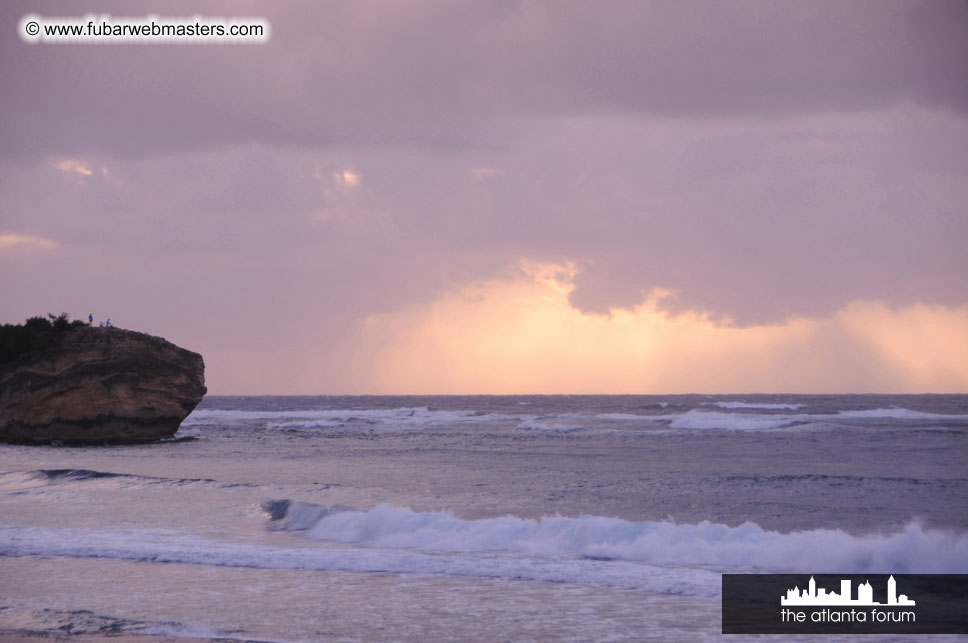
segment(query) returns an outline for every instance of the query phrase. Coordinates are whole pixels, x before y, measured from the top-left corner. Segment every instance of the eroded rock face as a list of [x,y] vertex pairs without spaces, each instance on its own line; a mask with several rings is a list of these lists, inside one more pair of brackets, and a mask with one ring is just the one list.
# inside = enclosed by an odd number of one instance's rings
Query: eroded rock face
[[86,327],[51,334],[51,341],[43,349],[0,364],[0,441],[83,443],[87,444],[145,442],[171,437],[205,394],[203,357],[198,354],[179,347],[161,338],[123,329]]

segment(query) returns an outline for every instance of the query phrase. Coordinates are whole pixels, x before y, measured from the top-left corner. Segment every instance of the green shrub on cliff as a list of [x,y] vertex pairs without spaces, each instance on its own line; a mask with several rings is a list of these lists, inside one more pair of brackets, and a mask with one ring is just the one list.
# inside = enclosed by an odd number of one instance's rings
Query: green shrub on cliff
[[82,321],[78,320],[71,321],[68,312],[57,316],[50,314],[45,317],[32,317],[26,320],[24,324],[7,324],[0,326],[0,364],[9,361],[21,355],[40,350],[47,346],[56,333],[71,331],[77,328],[88,325]]

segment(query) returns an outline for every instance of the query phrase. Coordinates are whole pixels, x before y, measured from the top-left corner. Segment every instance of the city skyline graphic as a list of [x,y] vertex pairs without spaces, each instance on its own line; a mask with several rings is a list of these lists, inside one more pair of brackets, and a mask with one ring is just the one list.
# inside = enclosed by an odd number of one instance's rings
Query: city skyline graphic
[[829,592],[824,588],[817,588],[815,578],[811,576],[807,587],[802,590],[797,586],[787,591],[786,595],[780,598],[781,606],[884,606],[888,607],[901,606],[914,606],[915,602],[904,594],[898,595],[896,581],[892,574],[887,581],[887,602],[883,603],[874,600],[872,587],[868,581],[857,586],[857,598],[853,600],[852,595],[851,581],[847,579],[841,579],[840,592]]

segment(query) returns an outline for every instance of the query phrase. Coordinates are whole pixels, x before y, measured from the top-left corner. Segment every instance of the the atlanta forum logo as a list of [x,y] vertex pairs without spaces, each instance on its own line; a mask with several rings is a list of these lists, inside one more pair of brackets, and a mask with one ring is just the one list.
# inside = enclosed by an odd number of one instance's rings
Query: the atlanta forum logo
[[[852,584],[850,579],[841,579],[839,592],[818,588],[815,579],[811,575],[806,588],[801,590],[798,586],[788,590],[785,596],[780,596],[781,620],[786,623],[805,622],[808,618],[815,623],[855,622],[894,623],[917,622],[914,610],[902,609],[916,606],[916,601],[903,594],[898,595],[896,581],[892,574],[887,581],[886,602],[875,601],[873,589],[869,581],[859,584],[857,588],[857,598],[852,598]],[[790,609],[790,607],[822,608],[809,611]],[[848,607],[852,609],[831,609],[835,607]]]
[[852,573],[805,573],[792,574],[722,573],[722,633],[729,634],[968,634],[968,574]]

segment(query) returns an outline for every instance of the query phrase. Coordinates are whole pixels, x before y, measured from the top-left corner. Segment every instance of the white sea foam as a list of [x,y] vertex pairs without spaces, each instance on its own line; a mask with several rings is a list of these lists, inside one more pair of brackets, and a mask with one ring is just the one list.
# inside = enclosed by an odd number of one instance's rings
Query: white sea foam
[[[631,521],[599,516],[567,517],[557,516],[531,520],[511,516],[474,520],[461,519],[447,512],[415,512],[408,508],[381,505],[366,511],[293,502],[281,522],[282,528],[303,533],[310,539],[328,542],[331,546],[276,547],[220,541],[177,532],[157,530],[109,531],[69,528],[0,526],[0,555],[70,556],[252,568],[439,574],[484,578],[519,579],[638,589],[661,593],[716,596],[719,586],[719,571],[794,571],[858,573],[968,573],[968,534],[929,530],[914,522],[894,533],[857,536],[838,530],[824,529],[787,533],[766,530],[750,522],[735,527],[703,521],[697,524],[678,524],[667,521]],[[283,501],[267,501],[265,505],[277,510]]]
[[182,427],[203,424],[226,422],[263,422],[271,428],[315,428],[338,427],[354,424],[394,426],[422,426],[513,419],[520,419],[521,416],[509,416],[497,414],[484,414],[473,411],[432,410],[426,407],[404,407],[393,409],[329,409],[298,411],[271,411],[196,409],[182,423]]
[[612,420],[623,421],[625,420],[632,421],[667,420],[669,416],[653,416],[637,414],[623,413],[605,413],[596,415],[597,418],[605,420]]
[[943,414],[923,412],[898,407],[888,408],[838,411],[837,417],[859,419],[887,419],[913,421],[936,421],[948,423],[968,423],[968,415]]
[[[237,640],[236,633],[223,631],[200,625],[188,625],[172,622],[168,623],[159,622],[148,624],[137,633],[143,635],[173,638],[211,639],[230,640]],[[260,641],[269,641],[260,637]]]
[[516,426],[516,430],[545,432],[556,433],[572,433],[582,431],[584,427],[573,418],[561,417],[556,418],[532,418],[526,419]]
[[379,429],[412,428],[486,422],[516,422],[516,430],[554,433],[594,432],[615,430],[602,422],[636,422],[679,430],[771,430],[805,425],[856,424],[879,420],[890,423],[923,423],[968,424],[968,415],[954,415],[922,412],[903,408],[891,408],[852,410],[829,414],[789,413],[745,413],[728,411],[734,409],[750,409],[780,411],[802,406],[793,404],[757,404],[742,402],[711,403],[728,410],[721,411],[694,409],[678,414],[654,415],[615,412],[584,416],[570,414],[548,415],[482,413],[468,410],[436,410],[425,407],[408,407],[392,409],[330,409],[303,411],[264,411],[196,409],[182,424],[182,430],[213,423],[258,422],[275,429],[305,429],[342,427]]
[[478,578],[528,580],[644,590],[648,592],[712,597],[719,593],[720,575],[705,569],[686,569],[580,558],[554,558],[495,552],[463,553],[455,554],[372,548],[274,547],[226,542],[168,531],[101,531],[71,528],[0,527],[0,555],[63,556],[81,558],[106,558],[161,563],[174,563],[262,569],[291,569],[313,571],[348,571],[364,573],[402,573],[437,574]]
[[720,401],[706,404],[728,409],[753,409],[776,410],[793,410],[804,407],[803,404],[764,403],[754,403],[738,401]]
[[732,413],[711,411],[703,411],[694,409],[678,415],[652,416],[647,419],[654,420],[667,420],[671,429],[696,430],[716,429],[731,430],[768,430],[810,425],[828,425],[832,423],[853,425],[859,420],[865,425],[871,420],[881,420],[896,423],[912,422],[922,424],[926,422],[945,424],[959,424],[968,423],[968,415],[955,415],[928,413],[899,408],[873,409],[851,411],[841,411],[835,414]]
[[480,578],[519,579],[626,588],[660,593],[716,596],[719,584],[718,570],[902,573],[968,573],[968,537],[926,530],[914,522],[901,531],[887,535],[853,536],[838,530],[817,530],[784,534],[766,530],[749,523],[736,527],[706,522],[681,525],[668,522],[632,522],[602,517],[523,519],[513,517],[468,521],[443,513],[421,514],[405,509],[382,506],[368,511],[349,510],[326,515],[307,532],[311,537],[348,545],[342,548],[276,547],[226,542],[169,531],[102,531],[66,528],[0,527],[0,555],[64,556],[268,569],[439,574]]
[[821,571],[962,572],[968,572],[968,535],[925,530],[917,523],[911,523],[903,530],[885,535],[854,536],[839,530],[824,529],[787,533],[766,530],[751,522],[735,527],[704,521],[697,524],[678,524],[666,521],[635,522],[599,516],[567,517],[556,516],[532,520],[511,516],[474,520],[461,519],[447,512],[415,512],[408,508],[379,505],[369,510],[323,508],[313,505],[295,502],[286,518],[313,539],[371,548],[413,549],[431,551],[506,552],[546,556],[587,556],[656,564],[737,566],[780,570],[807,569]]
[[698,430],[706,429],[747,430],[767,430],[788,427],[794,425],[817,420],[824,416],[817,416],[793,414],[749,414],[691,410],[685,413],[670,417],[670,428]]

